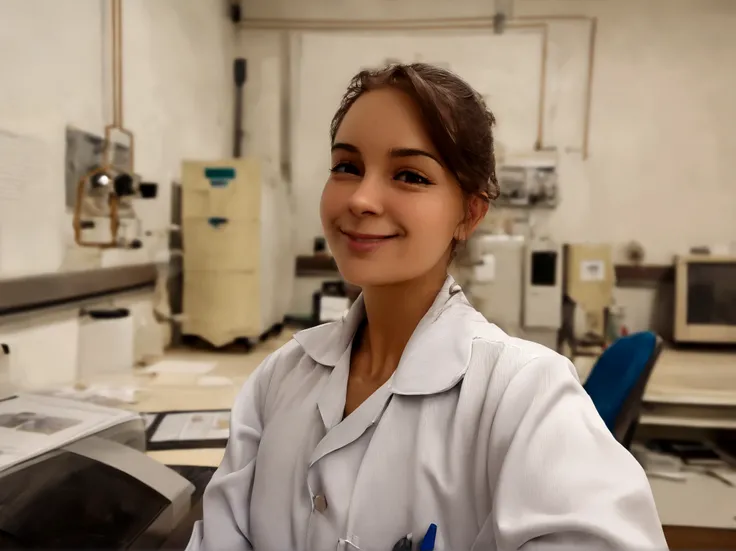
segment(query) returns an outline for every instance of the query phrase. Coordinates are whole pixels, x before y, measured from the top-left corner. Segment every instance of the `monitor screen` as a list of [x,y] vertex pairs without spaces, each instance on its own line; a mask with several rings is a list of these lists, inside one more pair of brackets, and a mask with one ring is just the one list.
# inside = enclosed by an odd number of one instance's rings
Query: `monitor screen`
[[553,287],[556,285],[557,259],[557,252],[553,251],[534,251],[531,255],[531,284],[534,286],[546,286]]
[[705,325],[736,326],[736,263],[692,262],[687,265],[687,325]]

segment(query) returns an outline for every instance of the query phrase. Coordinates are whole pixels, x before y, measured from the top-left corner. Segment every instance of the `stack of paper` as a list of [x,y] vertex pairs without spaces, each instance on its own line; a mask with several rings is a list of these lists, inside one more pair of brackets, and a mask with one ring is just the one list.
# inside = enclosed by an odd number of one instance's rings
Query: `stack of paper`
[[29,394],[22,394],[0,401],[0,471],[78,440],[139,417],[136,413],[58,397]]

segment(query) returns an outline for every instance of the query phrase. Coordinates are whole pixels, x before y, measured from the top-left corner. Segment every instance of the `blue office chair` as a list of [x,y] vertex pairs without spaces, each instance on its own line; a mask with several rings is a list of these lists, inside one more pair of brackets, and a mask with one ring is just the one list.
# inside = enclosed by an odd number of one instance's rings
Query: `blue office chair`
[[636,431],[644,391],[662,348],[662,339],[653,332],[647,331],[632,334],[618,339],[604,351],[597,361],[584,385],[596,408],[606,424],[618,441],[628,448]]

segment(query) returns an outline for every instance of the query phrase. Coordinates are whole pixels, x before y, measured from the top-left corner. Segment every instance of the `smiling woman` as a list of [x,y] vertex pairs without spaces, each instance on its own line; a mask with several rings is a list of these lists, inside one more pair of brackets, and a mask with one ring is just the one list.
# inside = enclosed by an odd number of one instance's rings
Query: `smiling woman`
[[417,64],[360,72],[352,81],[332,123],[330,172],[320,202],[324,232],[343,277],[363,290],[344,319],[297,333],[293,340],[267,358],[246,383],[234,406],[226,455],[204,496],[204,520],[195,527],[190,550],[374,550],[407,549],[528,551],[567,550],[666,550],[666,546],[645,474],[634,458],[614,439],[579,382],[569,360],[537,344],[510,337],[475,311],[447,271],[455,245],[471,236],[498,192],[493,152],[492,116],[476,93],[457,76],[436,67]]
[[498,195],[491,128],[495,120],[478,94],[464,82],[447,71],[428,65],[417,64],[412,66],[394,65],[380,71],[362,71],[352,81],[331,124],[332,155],[331,176],[324,189],[321,206],[323,228],[343,277],[359,286],[412,280],[420,275],[444,282],[446,269],[457,242],[467,239],[485,214],[488,203]]

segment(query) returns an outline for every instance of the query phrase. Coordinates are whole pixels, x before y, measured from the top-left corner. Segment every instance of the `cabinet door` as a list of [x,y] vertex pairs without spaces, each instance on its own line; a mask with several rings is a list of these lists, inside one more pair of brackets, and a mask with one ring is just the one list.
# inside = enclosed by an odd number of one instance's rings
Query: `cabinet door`
[[185,271],[227,271],[231,270],[246,271],[260,270],[260,229],[258,221],[247,221],[236,219],[205,219],[191,218],[183,220],[182,227],[183,248],[184,252],[183,262]]
[[184,312],[183,333],[200,336],[215,346],[223,346],[238,338],[256,338],[266,331],[261,326],[259,277],[257,273],[244,271],[216,272],[184,271],[183,308]]
[[228,219],[259,220],[261,207],[261,179],[259,165],[256,160],[247,158],[207,162],[184,161],[182,168],[182,219],[219,217]]

